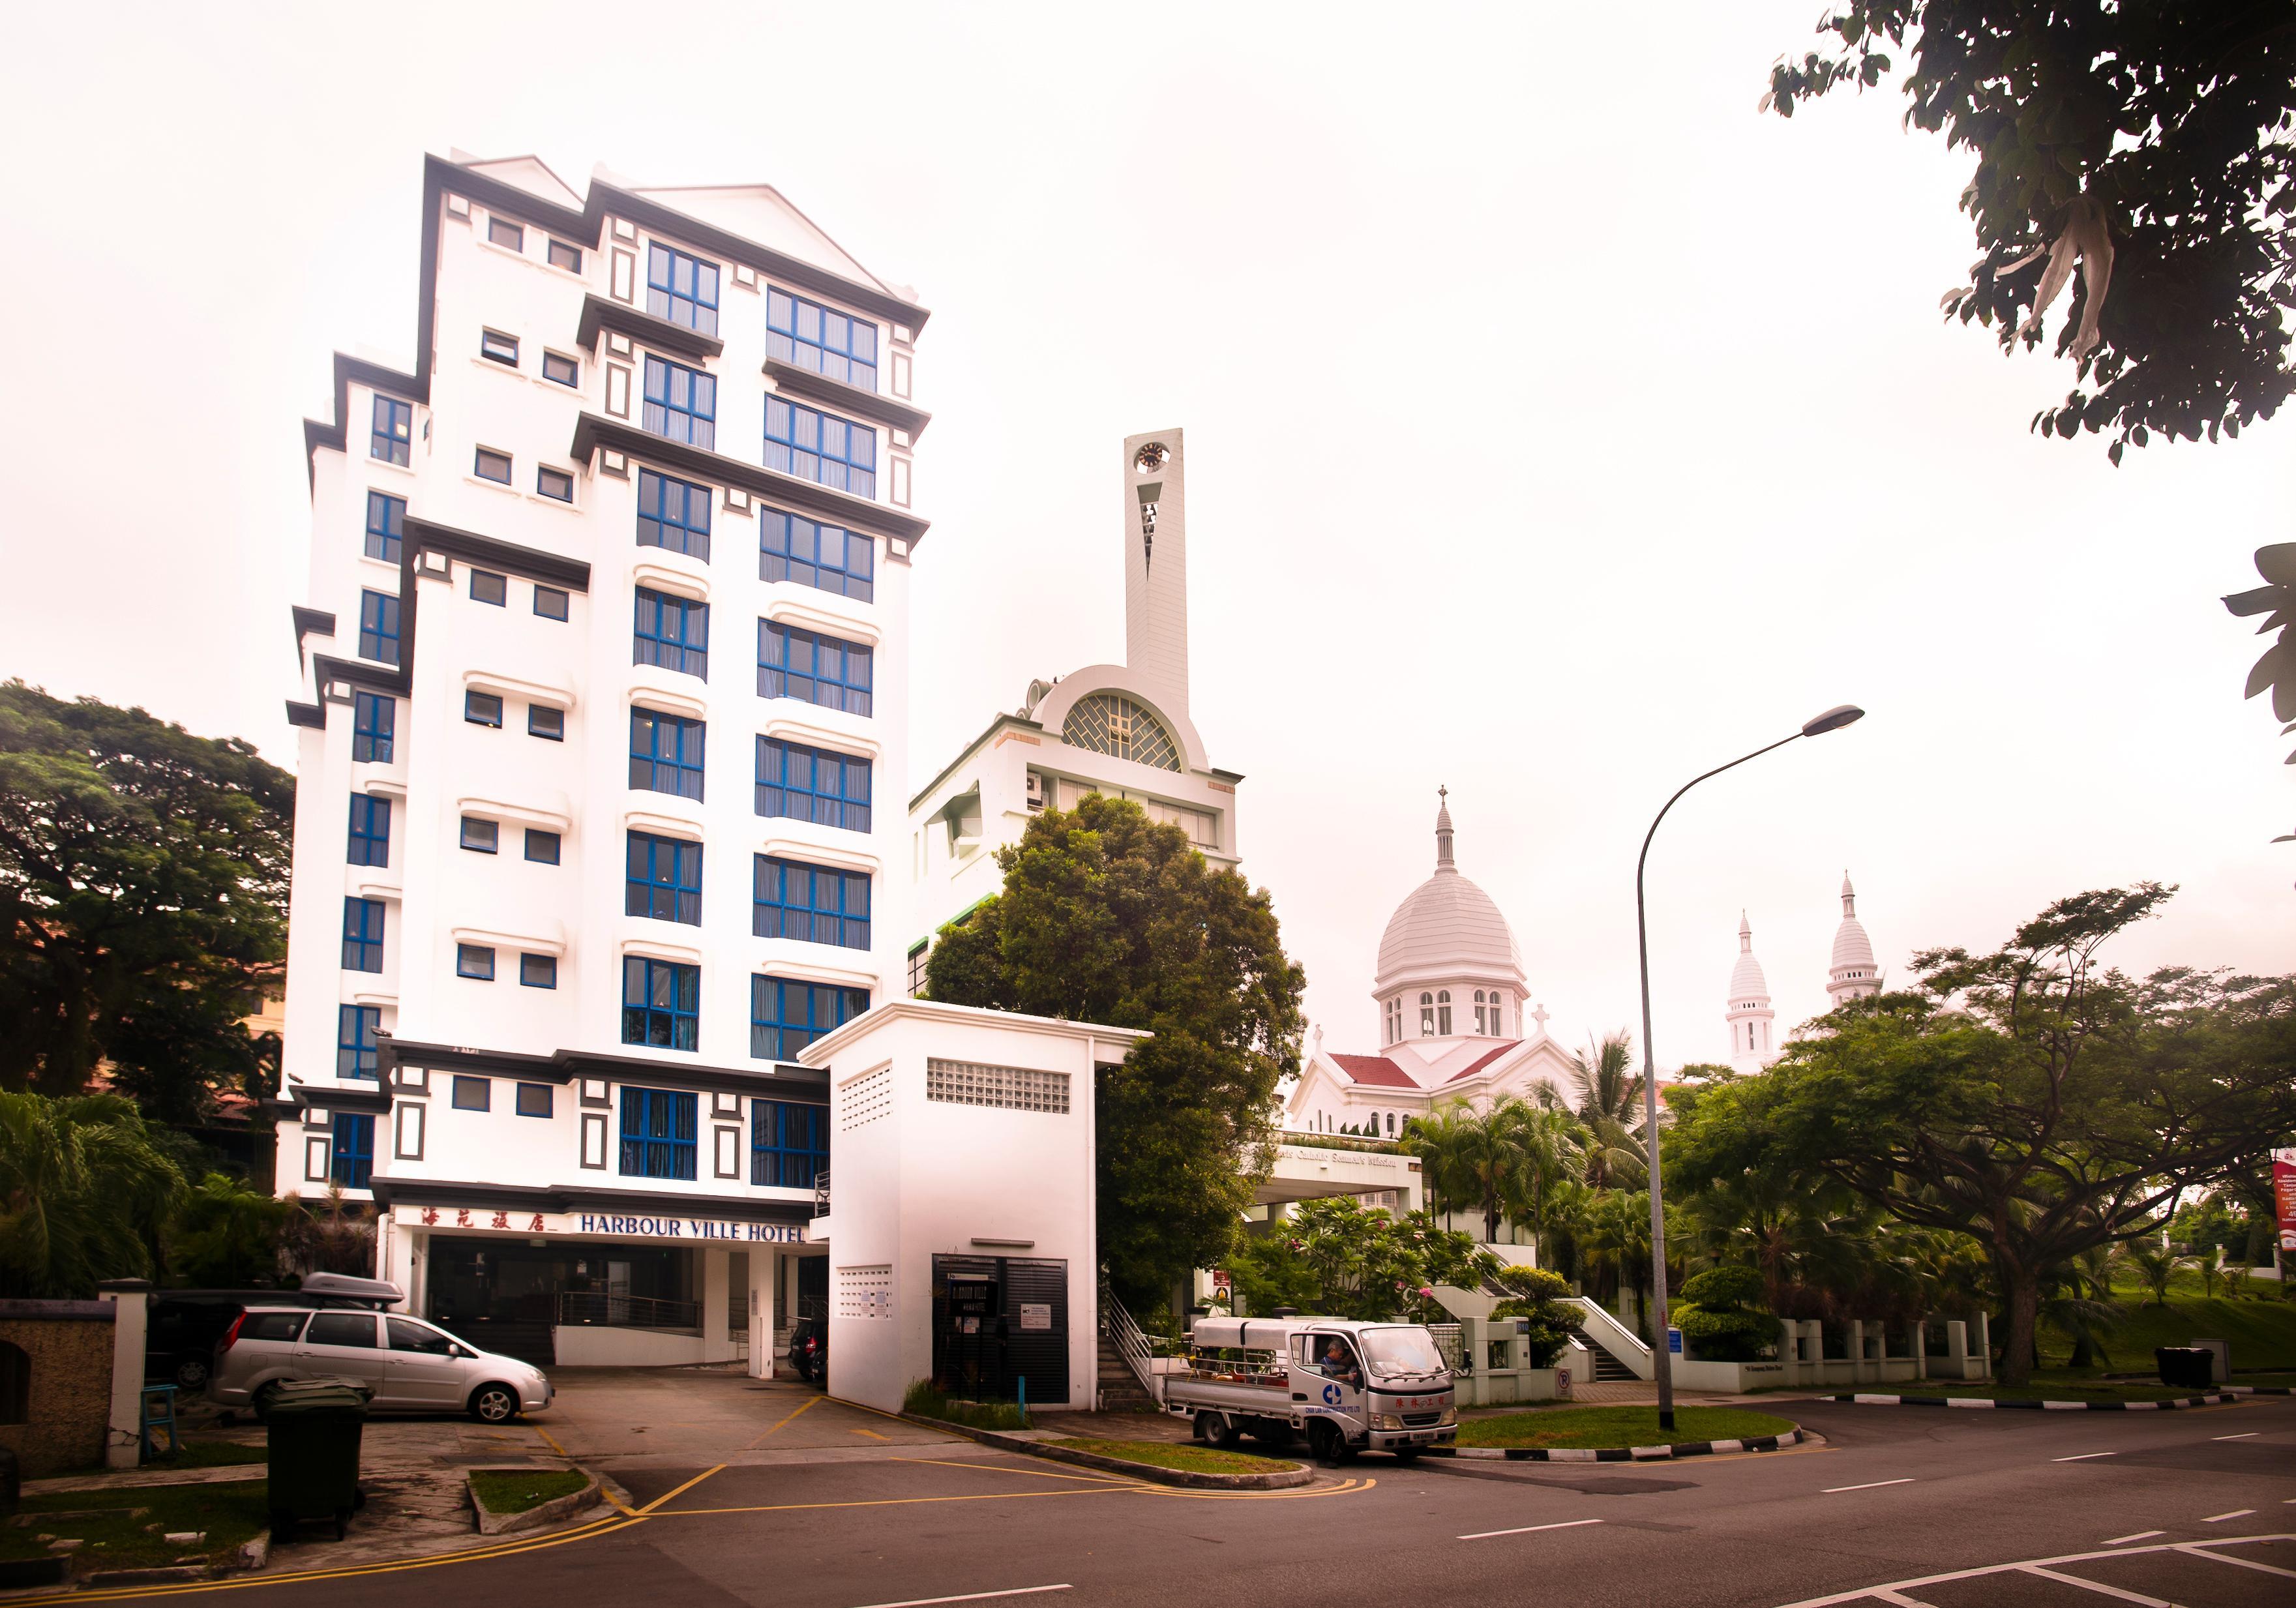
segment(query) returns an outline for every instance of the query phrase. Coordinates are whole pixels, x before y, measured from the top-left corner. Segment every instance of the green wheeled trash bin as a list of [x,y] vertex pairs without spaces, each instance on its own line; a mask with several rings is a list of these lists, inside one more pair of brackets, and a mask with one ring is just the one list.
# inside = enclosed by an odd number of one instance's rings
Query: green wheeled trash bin
[[2154,1350],[2161,1383],[2170,1388],[2210,1389],[2213,1381],[2213,1353],[2205,1348],[2166,1347]]
[[268,1497],[275,1538],[289,1538],[301,1522],[332,1521],[337,1540],[344,1538],[351,1512],[361,1504],[357,1485],[363,1428],[373,1391],[364,1381],[323,1378],[282,1382],[268,1408]]

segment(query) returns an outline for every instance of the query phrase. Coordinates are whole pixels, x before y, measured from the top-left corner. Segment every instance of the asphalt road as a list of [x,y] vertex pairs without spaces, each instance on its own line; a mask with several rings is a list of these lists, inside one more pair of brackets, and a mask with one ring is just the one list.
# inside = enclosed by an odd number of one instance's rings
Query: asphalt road
[[964,1599],[1271,1607],[1558,1596],[1580,1608],[1654,1603],[1767,1607],[1824,1601],[1932,1604],[1934,1608],[2150,1602],[2215,1608],[2296,1602],[2296,1538],[2228,1546],[2240,1537],[2296,1537],[2296,1402],[2282,1397],[2202,1410],[2142,1414],[1992,1412],[1792,1402],[1780,1409],[1827,1437],[1824,1447],[1647,1465],[1398,1465],[1369,1456],[1297,1493],[1197,1493],[1097,1476],[954,1441],[890,1443],[716,1469],[640,1464],[618,1470],[639,1512],[497,1555],[418,1566],[194,1588],[203,1597],[255,1593],[265,1608],[406,1608],[411,1601],[521,1608],[671,1604],[679,1608],[863,1608]]

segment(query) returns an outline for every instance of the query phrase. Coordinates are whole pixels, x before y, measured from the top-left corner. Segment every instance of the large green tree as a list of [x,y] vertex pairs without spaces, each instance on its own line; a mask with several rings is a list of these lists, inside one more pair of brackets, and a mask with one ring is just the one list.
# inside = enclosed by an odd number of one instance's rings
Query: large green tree
[[2003,1378],[2021,1384],[2029,1374],[2045,1285],[2087,1251],[2149,1233],[2180,1194],[2215,1183],[2266,1134],[2296,1128],[2296,980],[2231,978],[2176,967],[2133,980],[2099,961],[2100,948],[2169,898],[2168,889],[2144,885],[2077,895],[2052,905],[1990,955],[1946,948],[1915,956],[1915,988],[1843,1006],[1790,1047],[1770,1072],[1704,1090],[1670,1139],[1670,1167],[1693,1189],[1767,1173],[1820,1173],[1910,1225],[1970,1235],[1983,1245],[2004,1312]]
[[998,851],[1004,888],[938,937],[928,964],[928,995],[938,1000],[1153,1031],[1097,1084],[1098,1225],[1102,1257],[1120,1295],[1144,1302],[1160,1301],[1193,1268],[1221,1265],[1234,1247],[1242,1218],[1274,1160],[1277,1082],[1299,1064],[1304,972],[1284,954],[1268,896],[1232,870],[1212,868],[1177,827],[1152,823],[1136,804],[1088,794],[1073,811],[1048,810],[1031,817],[1021,841]]
[[2110,431],[2112,461],[2155,435],[2213,440],[2272,414],[2296,388],[2286,308],[2296,305],[2288,224],[2296,209],[2296,3],[2269,0],[1849,0],[1818,21],[1832,47],[1775,65],[1764,104],[1791,117],[1801,103],[1845,85],[1873,88],[1893,70],[1893,52],[1908,53],[1906,121],[1975,153],[1975,169],[1962,198],[1980,248],[1970,283],[1945,298],[1946,316],[1993,327],[2005,352],[2038,345],[2050,303],[2071,289],[2054,349],[2078,360],[2078,383],[2062,403],[2036,414],[2033,428],[2061,436]]
[[51,1099],[37,1094],[0,1091],[0,1295],[22,1298],[89,1298],[101,1279],[152,1276],[160,1263],[162,1235],[185,1189],[181,1170],[156,1144],[135,1103],[115,1094]]
[[283,959],[294,780],[240,740],[202,739],[138,710],[57,699],[18,681],[0,685],[0,1087],[67,1095],[83,1092],[100,1062],[110,1062],[116,1086],[165,1121],[196,1121],[217,1089],[258,1088],[278,1050],[244,1028]]

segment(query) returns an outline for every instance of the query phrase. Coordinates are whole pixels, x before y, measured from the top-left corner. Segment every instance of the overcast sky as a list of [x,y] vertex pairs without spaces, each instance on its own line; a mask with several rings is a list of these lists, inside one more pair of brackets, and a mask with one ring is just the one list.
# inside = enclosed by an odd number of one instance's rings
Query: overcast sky
[[1660,1062],[1718,1058],[1739,909],[1750,912],[1784,1028],[1818,1013],[1844,866],[1885,967],[1924,945],[1988,946],[2056,896],[2149,877],[2183,886],[2168,913],[2119,946],[2121,962],[2296,970],[2292,780],[2267,710],[2239,696],[2259,644],[2216,599],[2256,583],[2250,551],[2296,535],[2296,419],[2222,446],[2154,447],[2111,469],[2101,440],[2038,441],[2026,426],[2073,375],[1937,316],[1975,251],[1955,203],[1971,160],[1900,126],[1895,91],[1758,116],[1770,61],[1811,45],[1810,0],[1646,7],[1631,33],[1590,6],[729,5],[140,6],[20,13],[0,72],[9,234],[0,291],[17,311],[0,480],[0,674],[125,702],[293,760],[284,715],[308,521],[300,419],[324,410],[330,351],[363,347],[411,364],[422,152],[538,153],[579,189],[596,162],[648,185],[767,180],[935,316],[920,345],[918,509],[935,521],[916,568],[915,770],[927,776],[1030,680],[1122,656],[1117,445],[1129,431],[1188,431],[1194,715],[1217,765],[1239,772],[1247,873],[1271,890],[1331,1049],[1373,1047],[1372,964],[1387,915],[1431,868],[1435,787],[1449,785],[1462,865],[1512,919],[1536,995],[1568,1043],[1636,1015],[1633,858],[1650,816],[1680,782],[1847,700],[1870,718],[1704,785],[1676,809],[1652,853],[1652,949]]

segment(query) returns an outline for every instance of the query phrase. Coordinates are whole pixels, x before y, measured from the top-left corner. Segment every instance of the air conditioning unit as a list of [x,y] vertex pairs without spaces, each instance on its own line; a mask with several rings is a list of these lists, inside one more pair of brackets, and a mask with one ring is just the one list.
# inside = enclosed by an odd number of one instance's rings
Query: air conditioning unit
[[1039,811],[1046,808],[1048,789],[1046,779],[1041,773],[1031,771],[1026,776],[1026,794],[1027,808],[1030,811]]

